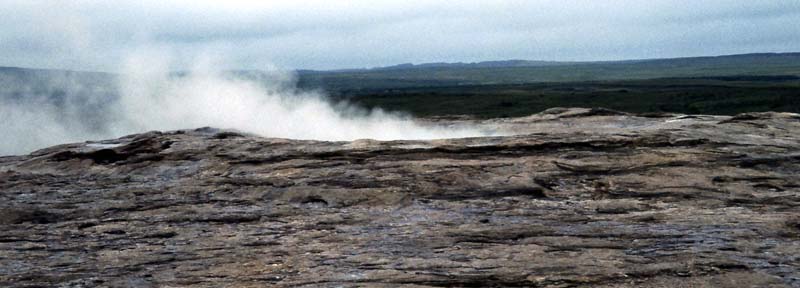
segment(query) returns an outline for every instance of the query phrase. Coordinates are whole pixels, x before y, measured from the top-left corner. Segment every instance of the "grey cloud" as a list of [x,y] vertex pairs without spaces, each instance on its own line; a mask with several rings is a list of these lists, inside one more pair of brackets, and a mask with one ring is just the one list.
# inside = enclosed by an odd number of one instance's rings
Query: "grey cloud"
[[513,58],[555,60],[592,60],[667,57],[757,52],[800,51],[800,29],[793,28],[800,22],[800,2],[794,0],[756,1],[621,0],[523,1],[517,0],[469,1],[302,1],[266,1],[256,4],[252,1],[123,1],[105,2],[83,1],[12,1],[0,7],[0,15],[14,15],[0,20],[0,65],[93,70],[116,70],[121,57],[140,46],[160,46],[187,55],[199,51],[221,55],[230,60],[230,65],[240,68],[258,68],[272,64],[290,68],[334,68],[378,66],[406,62],[495,60]]

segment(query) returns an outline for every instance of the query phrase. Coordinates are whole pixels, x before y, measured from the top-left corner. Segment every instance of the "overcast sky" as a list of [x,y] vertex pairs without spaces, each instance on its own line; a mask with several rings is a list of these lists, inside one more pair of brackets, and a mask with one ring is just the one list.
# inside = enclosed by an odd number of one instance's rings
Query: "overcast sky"
[[269,67],[326,69],[382,66],[403,63],[478,61],[512,59],[549,60],[608,60],[730,54],[757,52],[779,52],[800,51],[800,0],[737,1],[729,0],[548,0],[370,1],[307,0],[303,1],[169,1],[106,1],[4,0],[0,6],[0,66],[14,66],[87,70],[117,71],[123,58],[143,47],[177,55],[186,63],[198,55],[209,56],[227,64],[227,68],[262,69]]

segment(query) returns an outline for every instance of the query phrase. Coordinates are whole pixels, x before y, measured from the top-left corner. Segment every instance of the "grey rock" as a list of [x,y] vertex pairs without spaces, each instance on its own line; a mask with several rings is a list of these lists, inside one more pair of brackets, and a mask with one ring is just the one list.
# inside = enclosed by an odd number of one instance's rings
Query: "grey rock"
[[523,118],[483,120],[432,119],[430,124],[471,125],[518,135],[423,141],[380,141],[326,142],[267,138],[212,128],[138,134],[108,141],[59,145],[22,156],[0,157],[0,287],[338,287],[342,286],[409,287],[467,286],[472,287],[792,287],[800,286],[800,209],[800,117],[792,113],[757,113],[734,117],[699,115],[664,115],[644,117],[604,109],[557,109]]

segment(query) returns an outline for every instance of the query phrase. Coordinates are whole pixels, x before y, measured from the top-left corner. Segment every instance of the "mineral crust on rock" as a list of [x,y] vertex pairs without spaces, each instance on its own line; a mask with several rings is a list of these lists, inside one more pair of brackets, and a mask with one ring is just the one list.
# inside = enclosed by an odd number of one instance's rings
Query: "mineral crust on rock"
[[519,135],[424,141],[373,141],[333,142],[274,139],[209,128],[133,135],[113,140],[55,146],[24,156],[0,157],[0,287],[426,287],[449,286],[486,287],[799,287],[800,279],[800,114],[760,113],[735,116],[634,115],[599,109],[553,109],[525,118],[485,120],[429,120],[440,125],[470,125]]

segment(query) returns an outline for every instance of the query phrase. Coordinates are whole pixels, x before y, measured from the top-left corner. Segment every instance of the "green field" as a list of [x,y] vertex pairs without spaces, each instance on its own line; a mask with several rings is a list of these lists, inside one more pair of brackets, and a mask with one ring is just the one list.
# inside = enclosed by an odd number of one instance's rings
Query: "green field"
[[436,87],[476,85],[518,84],[552,82],[573,82],[619,80],[636,80],[666,78],[687,78],[717,76],[763,76],[786,75],[800,76],[800,53],[784,53],[780,54],[751,54],[709,57],[599,62],[555,62],[544,65],[535,63],[530,66],[499,66],[485,67],[477,63],[470,65],[442,65],[433,67],[422,65],[414,67],[382,68],[348,71],[300,71],[299,86],[304,87],[318,87],[337,95],[370,90],[421,87]]
[[666,112],[696,114],[733,114],[758,111],[777,111],[800,112],[800,53],[763,53],[709,57],[597,62],[569,62],[503,61],[475,63],[439,63],[341,71],[300,71],[298,84],[302,88],[324,89],[334,100],[345,101],[370,108],[404,112],[418,116],[467,115],[483,118],[525,116],[554,107],[602,107],[629,112]]
[[796,77],[733,77],[711,78],[674,78],[639,80],[568,82],[525,84],[471,85],[442,87],[403,88],[354,92],[338,96],[336,100],[345,101],[370,108],[379,108],[391,111],[401,111],[417,116],[469,115],[481,118],[525,116],[554,107],[603,107],[622,111],[642,113],[653,112],[668,112],[692,114],[734,114],[746,112],[771,111],[800,112],[800,80]]
[[[335,101],[344,101],[365,107],[404,112],[417,116],[469,115],[482,118],[524,116],[554,107],[602,107],[629,112],[668,112],[692,114],[733,114],[758,111],[777,111],[800,112],[800,53],[763,53],[710,57],[596,62],[550,62],[513,60],[473,63],[438,63],[336,71],[297,71],[297,89],[321,91]],[[63,113],[79,113],[94,123],[102,123],[113,116],[98,111],[119,98],[118,74],[0,67],[0,100],[4,103],[49,103]],[[276,75],[256,70],[230,71],[226,76],[270,84]],[[295,89],[289,82],[279,89]],[[186,73],[174,73],[175,78]]]

